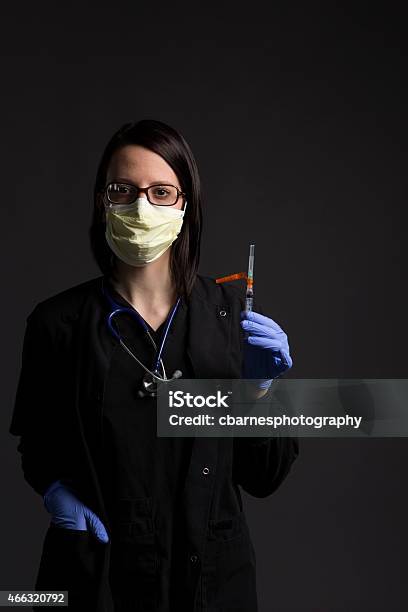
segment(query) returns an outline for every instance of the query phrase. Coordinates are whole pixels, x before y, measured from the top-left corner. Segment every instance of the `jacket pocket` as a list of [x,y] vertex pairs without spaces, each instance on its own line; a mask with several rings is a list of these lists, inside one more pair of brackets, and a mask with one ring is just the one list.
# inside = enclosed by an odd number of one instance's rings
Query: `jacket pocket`
[[226,612],[232,610],[239,612],[256,612],[258,608],[256,588],[256,565],[255,554],[244,512],[240,511],[237,515],[219,520],[210,520],[209,525],[207,543],[206,566],[202,579],[202,596],[204,605],[211,611],[222,610]]
[[243,510],[237,514],[231,517],[217,520],[209,520],[209,539],[218,542],[217,550],[217,554],[225,548],[224,544],[232,541],[236,539],[241,539],[246,533],[246,522]]
[[103,561],[104,548],[105,544],[101,543],[88,531],[69,529],[59,527],[51,523],[45,535],[40,563],[35,586],[35,590],[63,590],[68,591],[68,597],[69,609],[79,609],[86,607],[90,610],[94,609],[96,598],[96,593]]
[[125,606],[149,610],[155,610],[157,605],[159,557],[156,539],[156,530],[153,517],[153,506],[151,497],[140,497],[131,499],[121,499],[116,507],[112,530],[112,543],[110,561],[110,579],[115,603],[119,606]]

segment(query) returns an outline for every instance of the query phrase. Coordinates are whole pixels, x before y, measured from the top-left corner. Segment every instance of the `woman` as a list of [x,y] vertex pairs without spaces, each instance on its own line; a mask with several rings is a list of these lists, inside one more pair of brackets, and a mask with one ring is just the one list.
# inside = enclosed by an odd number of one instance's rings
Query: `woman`
[[[198,274],[202,220],[199,174],[192,152],[183,137],[174,129],[159,121],[145,120],[123,126],[109,141],[101,160],[96,177],[93,220],[90,232],[91,245],[102,275],[70,288],[39,303],[27,318],[21,371],[10,432],[20,436],[19,447],[25,479],[43,498],[51,519],[45,538],[35,589],[40,590],[68,590],[69,609],[105,611],[124,610],[256,612],[255,555],[243,509],[239,486],[256,497],[267,497],[282,483],[299,451],[295,438],[168,438],[156,436],[156,378],[146,371],[145,366],[157,377],[212,378],[253,378],[253,401],[264,396],[274,379],[292,366],[286,335],[275,321],[256,312],[244,313],[244,297],[236,286],[218,284],[211,278]],[[109,318],[115,308],[128,308]]]

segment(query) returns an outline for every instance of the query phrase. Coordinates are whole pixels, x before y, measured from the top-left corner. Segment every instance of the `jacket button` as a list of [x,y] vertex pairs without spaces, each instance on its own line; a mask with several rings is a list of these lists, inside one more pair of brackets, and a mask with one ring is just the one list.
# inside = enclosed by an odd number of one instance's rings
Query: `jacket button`
[[205,475],[209,474],[209,470],[210,471],[208,467],[204,467],[202,471],[203,474]]
[[190,562],[194,564],[198,562],[198,556],[196,554],[192,554],[190,557]]
[[225,317],[227,314],[225,310],[220,310],[219,312],[220,316]]

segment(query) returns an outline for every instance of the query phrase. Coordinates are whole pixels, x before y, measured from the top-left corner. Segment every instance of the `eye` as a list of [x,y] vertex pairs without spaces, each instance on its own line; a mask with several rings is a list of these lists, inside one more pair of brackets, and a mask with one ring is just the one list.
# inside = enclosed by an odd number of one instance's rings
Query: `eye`
[[174,186],[170,185],[156,185],[150,187],[148,192],[149,196],[148,195],[149,199],[152,204],[163,205],[167,206],[175,204],[178,198],[177,190]]
[[126,185],[122,184],[113,184],[112,187],[112,191],[116,192],[114,193],[124,194],[128,194],[132,191],[130,187]]
[[135,200],[135,196],[136,190],[132,185],[128,184],[118,183],[114,182],[109,184],[108,191],[108,198],[111,203],[116,204],[131,204]]
[[162,186],[158,186],[154,188],[153,192],[155,196],[160,197],[165,197],[169,195],[170,194],[170,190]]

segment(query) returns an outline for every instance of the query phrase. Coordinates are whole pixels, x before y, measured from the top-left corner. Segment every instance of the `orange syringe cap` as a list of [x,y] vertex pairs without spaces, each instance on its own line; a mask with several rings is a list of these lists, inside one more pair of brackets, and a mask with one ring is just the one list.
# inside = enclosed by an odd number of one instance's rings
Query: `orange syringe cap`
[[241,279],[251,280],[251,284],[252,283],[252,279],[248,279],[247,277],[247,273],[245,272],[241,272],[239,273],[238,273],[222,277],[215,279],[216,283],[220,283]]

